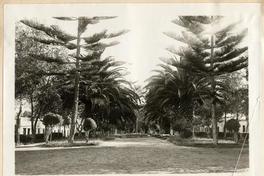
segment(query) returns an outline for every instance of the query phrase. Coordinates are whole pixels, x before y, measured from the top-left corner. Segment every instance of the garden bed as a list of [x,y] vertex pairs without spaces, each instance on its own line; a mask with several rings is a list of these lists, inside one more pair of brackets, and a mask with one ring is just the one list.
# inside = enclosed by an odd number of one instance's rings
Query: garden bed
[[124,138],[135,138],[146,137],[150,136],[148,134],[138,133],[128,133],[126,134],[114,134],[113,137]]
[[97,142],[91,142],[87,143],[82,141],[78,141],[74,143],[71,144],[66,141],[52,141],[52,142],[45,144],[38,145],[41,147],[72,147],[87,146],[96,146],[100,144]]
[[[212,139],[204,138],[191,138],[185,139],[178,136],[171,136],[167,138],[168,141],[176,145],[183,146],[197,147],[214,148],[241,148],[242,146],[242,144],[240,143],[237,144],[230,140],[220,140],[218,141],[218,145],[214,145]],[[248,144],[246,144],[245,147],[248,147]]]

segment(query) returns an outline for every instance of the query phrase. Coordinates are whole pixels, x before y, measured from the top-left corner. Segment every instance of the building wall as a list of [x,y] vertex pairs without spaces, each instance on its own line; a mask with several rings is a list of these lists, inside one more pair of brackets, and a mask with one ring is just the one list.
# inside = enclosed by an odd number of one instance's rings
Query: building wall
[[[245,120],[240,120],[239,122],[240,124],[239,133],[246,133],[246,131],[247,121]],[[220,132],[224,132],[224,122],[220,122],[222,123],[218,123],[219,131]]]
[[[240,113],[238,119],[240,124],[239,133],[247,133],[246,129],[247,125],[247,123],[246,116],[245,116],[241,114]],[[208,132],[208,127],[201,126],[197,126],[196,128],[195,126],[195,132]],[[225,124],[224,120],[221,120],[221,122],[218,122],[218,132],[224,132],[224,124]],[[236,115],[234,114],[227,114],[226,117],[226,121],[230,120],[231,119],[236,119]],[[224,119],[224,117],[221,118]]]
[[[32,134],[31,127],[31,123],[30,118],[26,117],[21,117],[20,119],[20,123],[19,134],[22,135],[28,135]],[[41,121],[38,121],[37,123],[36,130],[36,134],[44,134],[45,130],[45,127]],[[53,127],[53,132],[58,132],[63,134],[64,136],[64,127],[62,125],[58,125]],[[69,134],[69,127],[66,126],[65,131],[65,136],[66,138]]]

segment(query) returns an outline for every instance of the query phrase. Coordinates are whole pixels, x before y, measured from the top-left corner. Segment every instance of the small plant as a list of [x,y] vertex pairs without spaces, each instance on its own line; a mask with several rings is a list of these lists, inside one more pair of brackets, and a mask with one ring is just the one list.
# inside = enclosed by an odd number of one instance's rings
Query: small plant
[[240,126],[239,121],[235,119],[231,119],[227,121],[225,127],[226,129],[234,134],[234,140],[237,144],[238,140],[238,134]]
[[189,129],[185,129],[180,132],[180,137],[183,138],[188,138],[192,137],[192,131]]
[[88,143],[89,139],[89,135],[90,131],[95,130],[97,127],[97,125],[95,121],[91,118],[87,118],[84,120],[83,127],[83,128],[85,132],[86,143]]
[[50,142],[52,139],[52,131],[53,127],[61,122],[62,117],[60,115],[53,113],[47,113],[44,117],[42,121],[42,122],[45,126],[45,142],[48,143],[49,141],[49,136],[50,138]]

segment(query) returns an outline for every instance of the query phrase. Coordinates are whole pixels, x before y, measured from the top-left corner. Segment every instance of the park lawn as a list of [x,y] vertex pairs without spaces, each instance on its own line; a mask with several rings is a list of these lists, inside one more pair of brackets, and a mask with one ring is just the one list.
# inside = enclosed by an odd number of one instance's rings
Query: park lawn
[[[241,148],[233,148],[220,147],[216,148],[200,147],[187,147],[170,144],[166,145],[159,145],[157,139],[150,139],[157,142],[157,144],[133,146],[117,147],[93,147],[73,149],[48,150],[32,151],[16,151],[15,156],[15,168],[16,174],[106,174],[112,173],[127,174],[152,173],[181,173],[186,172],[191,173],[214,172],[228,172],[233,171]],[[249,167],[248,158],[248,148],[244,148],[238,167],[238,169],[244,169]],[[137,140],[145,140],[143,139],[129,139],[130,141]]]

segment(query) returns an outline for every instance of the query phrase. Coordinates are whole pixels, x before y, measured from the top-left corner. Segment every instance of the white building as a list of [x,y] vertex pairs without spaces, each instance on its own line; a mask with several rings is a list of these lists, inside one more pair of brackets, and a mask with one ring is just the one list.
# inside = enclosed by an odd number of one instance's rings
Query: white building
[[[239,129],[239,133],[247,133],[247,123],[246,116],[242,114],[239,114],[238,120],[239,120],[240,127]],[[219,121],[218,124],[219,132],[224,132],[224,125],[225,123],[223,119],[220,123]],[[227,114],[226,117],[227,115],[226,121],[230,120],[231,119],[236,119],[236,117],[237,119],[236,114]]]
[[[239,120],[240,127],[239,129],[239,133],[247,133],[247,123],[246,116],[242,114],[239,114],[238,120]],[[195,127],[195,132],[209,132],[212,127],[211,125],[210,128],[206,126],[200,125],[199,125]],[[224,132],[224,124],[225,126],[224,115],[219,123],[218,121],[217,128],[218,126],[218,132]],[[231,119],[237,119],[236,114],[227,114],[226,117],[226,122]],[[227,132],[229,131],[227,130],[226,130]]]
[[[23,114],[20,118],[20,126],[18,130],[19,134],[22,135],[30,135],[32,134],[31,127],[31,119],[27,116],[23,116]],[[52,132],[57,133],[62,133],[64,136],[64,133],[66,138],[69,134],[69,128],[67,125],[65,128],[65,134],[64,131],[64,126],[59,124],[59,125],[54,126]],[[43,124],[39,119],[36,126],[36,134],[44,134],[45,130],[45,126]]]

